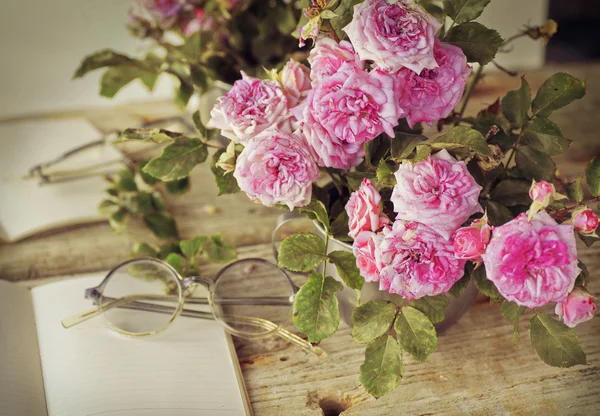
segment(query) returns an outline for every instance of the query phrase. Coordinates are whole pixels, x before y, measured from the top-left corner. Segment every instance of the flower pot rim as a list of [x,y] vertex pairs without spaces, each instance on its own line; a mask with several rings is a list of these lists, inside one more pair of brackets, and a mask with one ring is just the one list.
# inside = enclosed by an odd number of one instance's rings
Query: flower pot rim
[[[322,237],[326,237],[326,233],[322,226],[320,222],[316,220],[313,220],[313,223],[317,229],[322,235]],[[350,251],[352,251],[352,245],[345,242],[343,242],[333,237],[328,237],[332,240],[348,249]]]

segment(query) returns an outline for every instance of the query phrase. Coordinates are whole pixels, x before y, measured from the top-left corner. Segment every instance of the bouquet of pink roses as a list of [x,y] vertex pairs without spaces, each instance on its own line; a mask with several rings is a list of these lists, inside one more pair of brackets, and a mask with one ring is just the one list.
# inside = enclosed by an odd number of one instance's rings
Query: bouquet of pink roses
[[[188,138],[162,131],[125,131],[121,140],[171,141],[162,154],[145,165],[143,172],[166,182],[186,177],[195,165],[205,160],[216,128],[232,143],[212,156],[212,167],[220,193],[243,191],[255,202],[302,212],[318,222],[328,238],[352,242],[352,251],[327,251],[327,242],[312,232],[291,235],[280,244],[279,265],[292,271],[311,273],[295,298],[293,322],[315,344],[337,331],[340,315],[335,294],[345,286],[360,290],[366,282],[377,282],[379,289],[403,297],[401,304],[376,299],[357,306],[353,314],[353,338],[367,345],[360,378],[366,389],[377,398],[397,387],[402,375],[402,349],[422,361],[438,346],[434,324],[443,320],[448,295],[457,296],[472,281],[482,293],[501,303],[500,311],[518,332],[519,318],[529,309],[533,310],[529,331],[532,345],[544,362],[560,368],[585,363],[585,356],[572,327],[593,317],[597,305],[586,289],[588,270],[577,258],[575,235],[589,245],[597,240],[598,217],[586,205],[600,200],[600,160],[593,158],[586,169],[587,189],[580,177],[572,182],[558,176],[552,157],[566,151],[570,142],[548,116],[585,94],[585,82],[560,72],[547,79],[533,98],[525,77],[519,87],[473,117],[465,117],[465,107],[486,65],[516,36],[549,39],[556,27],[551,21],[540,27],[531,27],[505,42],[497,32],[474,21],[490,0],[444,0],[443,9],[430,2],[415,3],[410,0],[313,0],[307,3],[297,30],[301,43],[311,44],[307,65],[291,60],[262,79],[244,74],[214,108],[206,128],[196,114],[195,121],[202,138]],[[328,263],[336,266],[341,282],[316,269]],[[438,128],[431,138],[423,135],[422,123]],[[554,304],[556,317],[537,309]],[[319,186],[324,176],[330,178],[327,186]],[[470,63],[478,64],[474,75]]]

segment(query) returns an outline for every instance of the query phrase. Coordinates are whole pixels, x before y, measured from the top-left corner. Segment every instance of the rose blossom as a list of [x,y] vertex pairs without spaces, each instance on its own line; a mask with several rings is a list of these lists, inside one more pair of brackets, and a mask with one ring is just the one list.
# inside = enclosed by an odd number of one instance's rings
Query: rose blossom
[[263,131],[247,143],[245,148],[237,158],[234,175],[240,188],[253,200],[268,206],[280,203],[288,206],[291,210],[295,207],[305,206],[310,202],[312,191],[312,182],[319,178],[319,170],[305,141],[296,134],[292,134],[273,128]]
[[361,231],[370,231],[374,232],[379,230],[385,224],[389,223],[389,219],[382,215],[382,205],[381,196],[370,180],[365,178],[361,184],[359,189],[351,194],[348,202],[345,207],[349,217],[349,236],[355,239]]
[[306,66],[292,59],[290,59],[280,73],[280,76],[283,87],[287,94],[290,107],[296,106],[300,102],[305,99],[311,89],[310,69]]
[[401,69],[396,75],[399,100],[399,105],[408,111],[407,121],[411,129],[417,122],[424,122],[430,125],[448,116],[463,96],[466,81],[472,69],[468,64],[465,56],[461,49],[455,46],[441,43],[436,39],[435,43],[434,54],[438,67],[434,69],[423,69],[418,74],[407,68]]
[[362,277],[368,282],[375,281],[379,281],[379,269],[376,264],[375,257],[376,248],[382,237],[381,236],[369,231],[362,231],[355,238],[352,249],[353,253],[356,258],[356,264]]
[[592,319],[597,308],[593,297],[583,289],[575,288],[563,301],[556,304],[555,311],[556,315],[558,315],[566,325],[572,328],[578,324]]
[[540,211],[530,222],[525,212],[502,226],[494,228],[492,238],[483,257],[488,279],[492,281],[498,290],[506,299],[530,308],[538,307],[548,303],[562,301],[572,289],[579,271],[577,266],[576,247],[573,226],[564,224],[558,224],[544,211]]
[[572,212],[572,221],[574,226],[576,230],[583,234],[593,234],[598,226],[599,222],[598,216],[590,209],[584,206],[578,208]]
[[435,296],[449,291],[454,283],[458,281],[464,274],[464,266],[466,261],[455,257],[452,243],[429,227],[415,222],[405,222],[397,219],[391,227],[384,227],[383,236],[376,248],[376,263],[380,270],[380,290],[386,290],[400,295],[410,300],[426,296]]
[[277,82],[250,77],[242,71],[242,79],[236,81],[230,91],[219,99],[211,111],[211,117],[206,127],[221,129],[222,135],[236,142],[245,143],[259,133],[273,126],[291,133],[289,103],[285,92]]
[[403,110],[397,106],[393,89],[394,81],[391,75],[379,70],[367,72],[358,69],[352,64],[345,62],[335,74],[325,79],[313,88],[307,98],[300,107],[294,110],[297,119],[302,121],[302,129],[309,143],[314,149],[320,165],[342,169],[348,169],[359,164],[364,156],[363,144],[373,139],[384,131],[391,137],[395,136],[393,129],[398,123],[398,119],[403,116]]
[[545,181],[536,182],[534,179],[529,191],[529,196],[533,201],[528,212],[528,219],[530,220],[534,217],[536,213],[544,209],[556,200],[566,199],[567,197],[556,192],[555,186]]
[[482,262],[481,255],[485,253],[488,244],[490,240],[492,230],[487,221],[487,218],[483,218],[474,220],[471,226],[459,228],[454,234],[453,239],[453,244],[455,251],[455,256],[460,259],[470,260],[473,262]]
[[482,211],[478,201],[478,197],[482,187],[478,185],[467,169],[465,163],[455,159],[444,149],[425,160],[414,164],[407,162],[400,165],[395,175],[397,182],[393,190],[391,198],[398,219],[420,222],[434,229],[447,239],[473,214]]
[[434,55],[434,46],[435,34],[442,25],[433,16],[429,15],[411,1],[398,1],[393,3],[386,0],[367,0],[355,7],[352,22],[343,29],[347,34],[350,40],[362,60],[373,60],[376,66],[392,72],[396,72],[405,66],[416,73],[420,73],[424,69],[432,69],[438,67]]
[[347,41],[342,41],[339,43],[330,38],[322,38],[317,41],[308,58],[311,68],[310,76],[313,82],[318,82],[336,73],[344,62],[348,62],[352,64],[358,69],[364,69],[364,64],[355,52],[351,43]]

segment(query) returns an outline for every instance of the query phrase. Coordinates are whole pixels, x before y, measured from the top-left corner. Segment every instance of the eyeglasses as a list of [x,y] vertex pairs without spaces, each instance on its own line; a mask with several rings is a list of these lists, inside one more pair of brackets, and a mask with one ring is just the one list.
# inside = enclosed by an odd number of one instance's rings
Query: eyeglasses
[[[85,291],[85,297],[92,300],[98,307],[64,319],[62,323],[65,328],[69,328],[101,314],[113,330],[128,336],[145,336],[159,333],[167,328],[179,315],[203,319],[215,319],[231,334],[242,338],[255,339],[276,335],[320,357],[327,355],[324,351],[283,328],[290,318],[295,295],[298,289],[287,274],[275,265],[263,259],[253,258],[235,261],[221,269],[213,280],[200,277],[183,277],[167,263],[151,257],[126,261],[111,270],[100,284]],[[197,309],[203,306],[209,306],[211,312]]]

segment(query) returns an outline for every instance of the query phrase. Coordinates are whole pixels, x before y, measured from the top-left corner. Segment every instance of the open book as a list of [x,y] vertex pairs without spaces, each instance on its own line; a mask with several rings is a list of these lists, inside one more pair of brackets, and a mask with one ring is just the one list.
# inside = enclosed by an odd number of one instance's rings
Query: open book
[[154,336],[131,338],[116,334],[108,328],[101,316],[69,329],[64,329],[60,323],[63,318],[90,309],[90,301],[83,297],[85,288],[96,286],[103,278],[104,274],[94,274],[37,287],[32,290],[0,280],[0,416],[227,416],[251,414],[240,370],[230,338],[216,321],[180,317],[164,332]]

